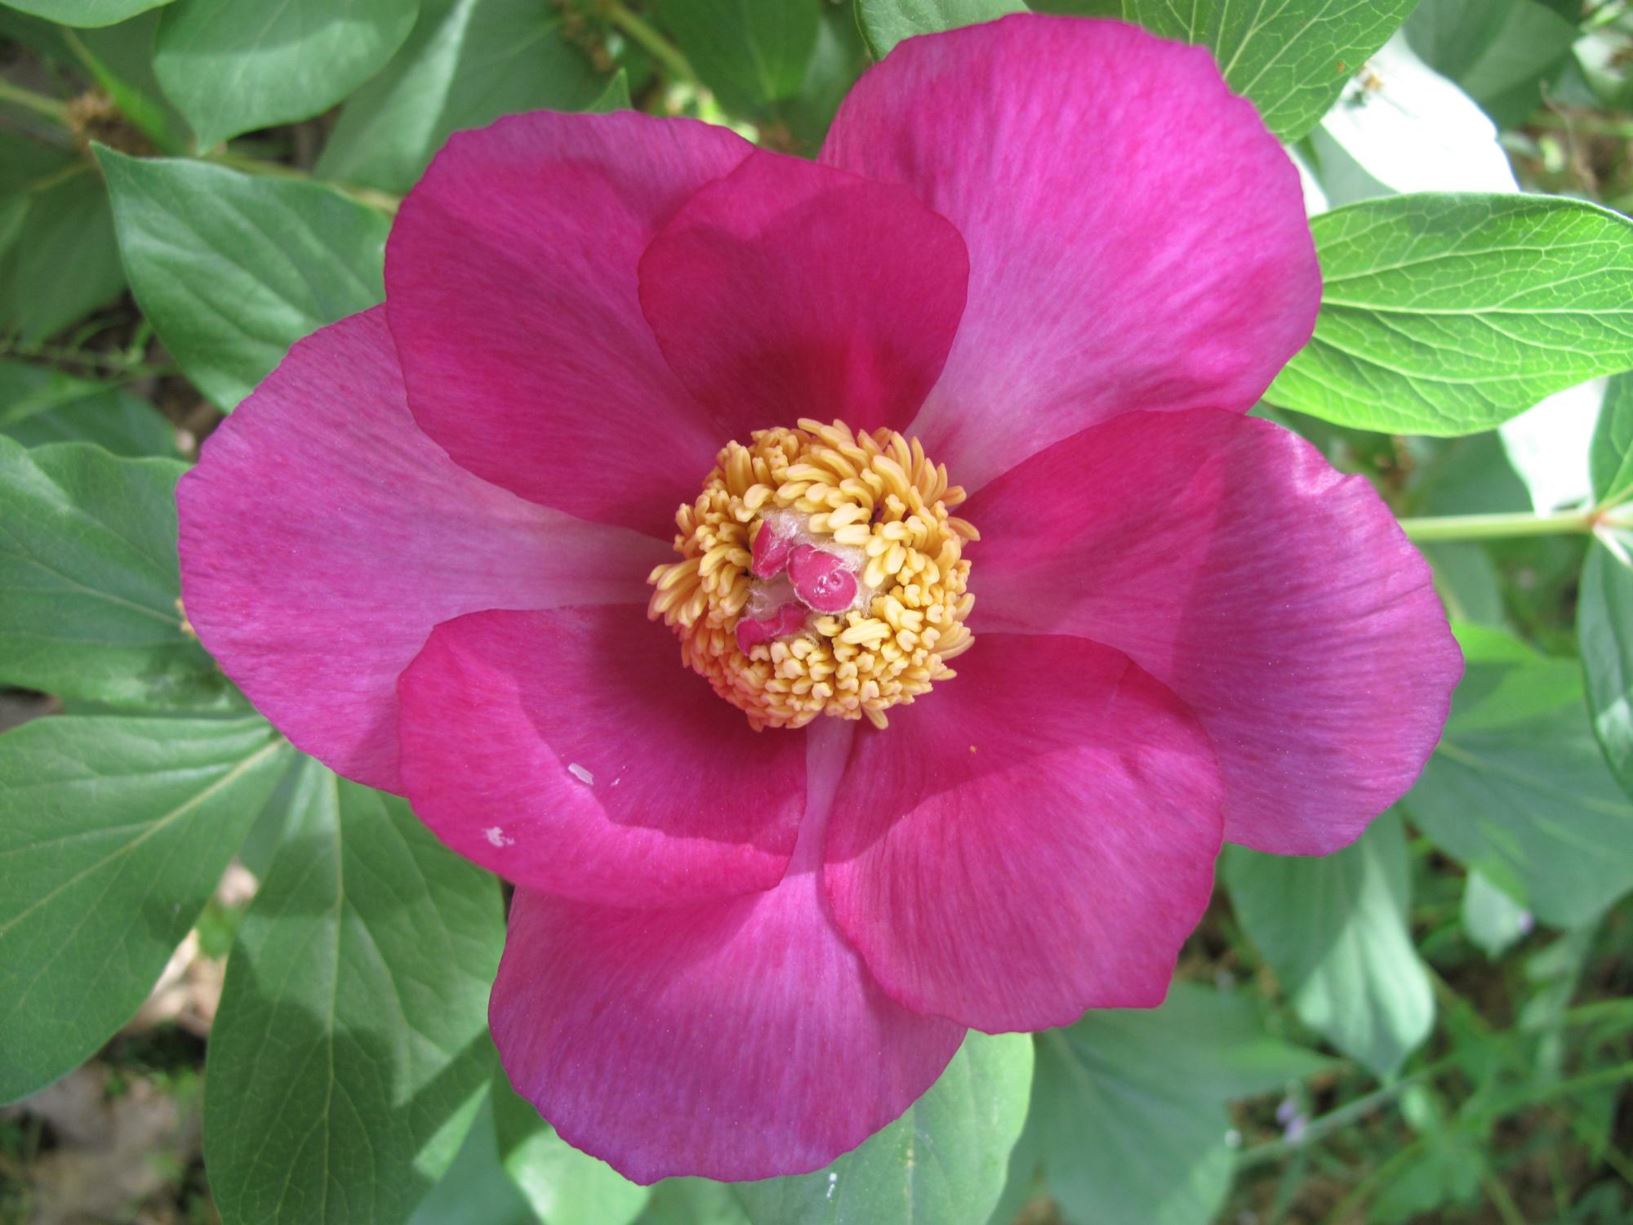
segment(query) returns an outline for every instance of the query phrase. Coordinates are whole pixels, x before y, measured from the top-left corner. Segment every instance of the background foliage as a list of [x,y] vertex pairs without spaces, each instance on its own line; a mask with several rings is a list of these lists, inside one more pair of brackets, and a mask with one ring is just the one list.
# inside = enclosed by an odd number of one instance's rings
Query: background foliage
[[565,1145],[498,1077],[482,1017],[504,925],[499,883],[442,851],[399,801],[340,780],[287,745],[225,681],[192,637],[177,599],[172,488],[207,433],[304,333],[380,300],[382,247],[396,203],[449,132],[525,108],[640,109],[728,123],[773,149],[811,154],[855,75],[904,37],[1022,10],[1021,0],[293,0],[274,6],[208,0],[0,0],[0,686],[0,845],[0,1100],[21,1103],[0,1113],[0,1218],[286,1222],[735,1225],[745,1222],[1404,1222],[1633,1220],[1633,799],[1633,346],[1633,5],[1621,0],[1036,0],[1035,9],[1119,17],[1210,48],[1302,167],[1327,284],[1316,337],[1277,380],[1260,408],[1376,484],[1429,555],[1469,665],[1445,737],[1416,788],[1350,849],[1323,860],[1278,859],[1232,847],[1169,1002],[1155,1013],[1102,1013],[1036,1036],[971,1037],[943,1079],[900,1120],[824,1172],[735,1188],[685,1178],[641,1189]]

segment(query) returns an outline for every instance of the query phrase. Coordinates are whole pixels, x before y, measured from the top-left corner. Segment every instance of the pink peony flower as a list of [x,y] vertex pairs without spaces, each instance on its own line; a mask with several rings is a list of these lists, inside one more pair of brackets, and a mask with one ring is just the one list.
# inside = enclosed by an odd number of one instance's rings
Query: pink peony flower
[[1347,843],[1411,784],[1436,740],[1461,663],[1423,565],[1365,480],[1341,477],[1298,436],[1243,414],[1313,329],[1320,279],[1294,170],[1247,102],[1229,94],[1208,54],[1114,23],[1021,16],[903,44],[857,84],[816,163],[767,153],[716,127],[638,115],[521,115],[452,139],[401,208],[386,254],[387,303],[306,338],[211,440],[179,491],[185,607],[202,640],[249,697],[297,745],[352,779],[404,795],[445,844],[517,885],[490,1021],[509,1078],[566,1139],[642,1182],[677,1173],[743,1180],[819,1168],[895,1117],[935,1080],[965,1033],[1061,1026],[1089,1008],[1154,1006],[1163,999],[1179,947],[1206,907],[1221,839],[1273,852],[1320,855]]

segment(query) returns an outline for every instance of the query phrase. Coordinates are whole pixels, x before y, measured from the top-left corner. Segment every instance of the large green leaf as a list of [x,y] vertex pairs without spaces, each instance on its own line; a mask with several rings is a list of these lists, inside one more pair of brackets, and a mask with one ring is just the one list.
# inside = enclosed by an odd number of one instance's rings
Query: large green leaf
[[1602,528],[1602,535],[1592,543],[1583,569],[1578,598],[1578,636],[1593,727],[1609,767],[1627,793],[1633,796],[1633,532]]
[[491,1100],[486,1101],[478,1112],[453,1163],[415,1211],[408,1225],[534,1225],[537,1219],[500,1162]]
[[240,133],[315,116],[346,97],[381,69],[409,35],[417,15],[418,0],[279,0],[275,3],[224,3],[219,0],[179,0],[166,9],[158,34],[154,68],[165,91],[187,119],[205,149]]
[[118,295],[124,285],[106,192],[89,161],[0,131],[0,333],[13,332],[26,344],[51,336]]
[[796,1177],[738,1184],[736,1189],[753,1221],[793,1225],[873,1225],[877,1222],[924,1221],[944,1225],[983,1225],[1002,1192],[1010,1153],[1024,1124],[1033,1078],[1033,1043],[1024,1035],[989,1036],[972,1031],[938,1082],[900,1118],[824,1170]]
[[176,523],[172,489],[184,466],[171,460],[122,460],[88,444],[60,444],[30,451],[7,438],[0,438],[0,682],[117,705],[187,707],[218,706],[229,702],[233,691],[185,627],[177,601]]
[[1290,362],[1265,395],[1271,403],[1347,425],[1385,432],[1455,435],[1490,429],[1555,392],[1593,377],[1633,367],[1633,222],[1583,201],[1538,196],[1425,194],[1362,202],[1312,219],[1326,281],[1313,340]]
[[732,1185],[700,1178],[669,1178],[655,1185],[647,1208],[638,1220],[638,1225],[754,1225],[731,1189]]
[[36,720],[0,737],[0,1103],[27,1095],[85,1060],[139,1008],[178,942],[190,929],[290,756],[283,741],[259,718],[220,720],[56,717]]
[[1026,11],[1027,6],[1020,0],[857,0],[857,14],[869,46],[876,58],[882,58],[902,39],[921,34],[937,32],[992,20],[1011,13]]
[[1229,1186],[1232,1161],[1225,1104],[1231,1100],[1280,1089],[1329,1065],[1314,1053],[1284,1044],[1264,1033],[1250,1000],[1184,982],[1173,987],[1167,1002],[1158,1010],[1092,1012],[1072,1027],[1039,1033],[1033,1105],[1021,1143],[1042,1165],[1046,1184],[1068,1220],[1086,1222],[1138,1222],[1142,1225],[1203,1225],[1214,1220]]
[[320,176],[403,192],[416,181],[435,152],[454,130],[483,126],[502,115],[542,108],[577,111],[597,99],[607,80],[595,72],[581,49],[562,34],[563,10],[534,0],[424,0],[413,34],[389,66],[347,101],[316,168]]
[[172,0],[3,0],[4,4],[12,8],[62,25],[82,27],[99,27],[113,25],[143,12],[172,2]]
[[822,0],[660,0],[658,15],[701,78],[729,109],[753,115],[775,102],[793,97],[799,90],[816,46]]
[[454,1156],[492,1075],[492,1047],[485,1028],[486,1003],[503,937],[502,905],[496,880],[443,849],[398,799],[344,781],[312,762],[301,780],[287,837],[238,933],[210,1043],[206,1070],[205,1149],[212,1191],[225,1224],[376,1225],[405,1221]]
[[117,387],[71,376],[48,366],[0,360],[0,433],[30,447],[49,443],[75,441],[93,442],[114,454],[127,457],[176,456],[176,430],[147,402]]
[[1590,450],[1590,469],[1595,500],[1599,506],[1614,506],[1633,498],[1633,373],[1623,373],[1609,381]]
[[1380,48],[1410,13],[1417,0],[1307,0],[1267,4],[1257,0],[1123,0],[1123,17],[1167,37],[1209,46],[1233,90],[1255,102],[1267,126],[1286,142],[1298,139],[1317,123],[1367,57]]
[[501,1071],[495,1078],[491,1096],[499,1153],[504,1169],[524,1195],[534,1214],[546,1225],[627,1225],[641,1215],[650,1197],[650,1188],[627,1181],[607,1164],[568,1145],[509,1084]]
[[1533,0],[1421,0],[1406,25],[1406,33],[1415,51],[1434,68],[1457,82],[1505,127],[1523,123],[1543,100],[1543,89],[1569,57],[1579,33],[1575,24]]
[[1290,996],[1299,1018],[1382,1077],[1392,1076],[1409,1053],[1427,1039],[1433,1024],[1434,1002],[1426,968],[1414,948],[1408,924],[1410,897],[1409,861],[1400,821],[1386,813],[1354,845],[1322,858],[1272,856],[1237,847],[1228,847],[1223,870],[1236,914]]
[[372,306],[383,298],[381,271],[388,218],[320,184],[252,177],[195,161],[161,159],[137,160],[103,149],[98,152],[111,189],[121,253],[136,297],[160,337],[198,388],[224,409],[233,407],[273,368],[293,342],[322,325]]
[[[1607,769],[1596,744],[1572,661],[1549,660],[1491,630],[1475,635],[1460,630],[1467,666],[1444,735],[1415,787],[1402,802],[1403,810],[1446,852],[1480,873],[1545,922],[1568,927],[1591,921],[1633,886],[1633,805]],[[1562,693],[1562,678],[1572,685]]]

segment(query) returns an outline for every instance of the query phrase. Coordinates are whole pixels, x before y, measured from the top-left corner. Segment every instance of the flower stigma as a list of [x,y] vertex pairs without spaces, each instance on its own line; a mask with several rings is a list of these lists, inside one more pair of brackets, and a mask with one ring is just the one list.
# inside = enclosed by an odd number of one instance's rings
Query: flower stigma
[[652,570],[648,616],[669,625],[680,639],[682,659],[724,698],[744,711],[753,727],[801,727],[821,715],[868,720],[883,729],[889,707],[909,703],[955,673],[946,664],[973,644],[965,623],[973,604],[963,546],[980,538],[974,526],[950,513],[966,495],[915,441],[882,427],[868,434],[803,418],[796,427],[761,430],[722,449],[696,500],[677,509],[676,561]]

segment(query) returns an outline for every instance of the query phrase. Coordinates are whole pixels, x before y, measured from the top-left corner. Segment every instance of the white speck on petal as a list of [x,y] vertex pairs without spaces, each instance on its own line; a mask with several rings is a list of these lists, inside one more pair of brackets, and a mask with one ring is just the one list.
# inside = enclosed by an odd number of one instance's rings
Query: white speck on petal
[[585,767],[575,762],[567,764],[567,771],[586,786],[593,786],[595,781],[593,773]]
[[514,845],[515,840],[505,834],[500,826],[494,826],[484,830],[484,835],[487,841],[495,848],[502,848]]

